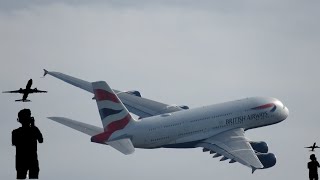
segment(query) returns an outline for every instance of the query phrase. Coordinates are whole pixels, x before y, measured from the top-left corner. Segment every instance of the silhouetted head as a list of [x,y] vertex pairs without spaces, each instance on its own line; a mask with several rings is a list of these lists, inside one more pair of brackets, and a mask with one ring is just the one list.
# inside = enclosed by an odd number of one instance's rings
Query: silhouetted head
[[310,157],[310,159],[313,160],[311,161],[316,160],[316,158],[315,154],[311,154]]
[[19,111],[18,116],[18,121],[23,125],[29,125],[31,122],[31,113],[30,109],[23,109]]

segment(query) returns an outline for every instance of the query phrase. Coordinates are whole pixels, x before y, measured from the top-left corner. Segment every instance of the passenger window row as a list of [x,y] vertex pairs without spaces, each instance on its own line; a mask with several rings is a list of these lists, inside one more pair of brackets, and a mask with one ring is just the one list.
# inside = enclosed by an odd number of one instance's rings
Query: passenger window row
[[169,136],[165,136],[167,137],[155,138],[157,139],[151,139],[151,143],[152,142],[163,140],[169,139]]
[[213,118],[217,118],[231,115],[233,113],[225,113],[227,114],[223,114],[209,117],[198,119],[190,121],[191,122],[196,122],[209,119],[211,118],[215,119]]
[[164,128],[172,127],[182,125],[182,123],[177,123],[175,124],[165,125]]
[[193,131],[189,132],[183,133],[178,134],[178,136],[190,135],[193,134],[205,131],[202,129],[200,130]]

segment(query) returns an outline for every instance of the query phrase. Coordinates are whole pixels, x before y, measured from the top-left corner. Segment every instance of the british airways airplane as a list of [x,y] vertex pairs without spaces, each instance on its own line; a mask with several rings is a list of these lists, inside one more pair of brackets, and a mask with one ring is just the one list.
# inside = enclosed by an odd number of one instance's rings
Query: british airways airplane
[[[272,167],[276,164],[276,158],[274,154],[268,152],[268,147],[266,143],[262,141],[257,142],[251,141],[245,137],[245,131],[251,129],[276,124],[286,119],[289,113],[288,109],[282,102],[277,99],[268,97],[256,97],[248,98],[191,109],[186,106],[172,106],[141,97],[141,94],[137,91],[133,91],[123,92],[111,89],[107,83],[103,81],[94,82],[92,83],[57,72],[52,72],[45,70],[44,76],[49,74],[68,83],[85,90],[94,94],[97,105],[101,119],[103,128],[98,127],[81,122],[62,117],[48,117],[52,120],[91,136],[91,142],[108,145],[126,155],[134,152],[136,148],[152,149],[157,148],[203,148],[203,152],[210,152],[215,157],[222,156],[220,161],[229,160],[229,163],[238,162],[252,169],[252,173],[257,169],[264,169]],[[139,119],[134,119],[129,112],[133,113],[140,117]]]

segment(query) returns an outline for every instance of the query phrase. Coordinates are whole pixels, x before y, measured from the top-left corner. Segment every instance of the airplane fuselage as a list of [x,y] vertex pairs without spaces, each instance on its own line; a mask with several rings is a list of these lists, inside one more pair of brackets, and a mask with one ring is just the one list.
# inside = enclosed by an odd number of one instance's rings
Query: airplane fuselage
[[142,119],[128,128],[125,133],[125,134],[121,131],[116,132],[108,139],[112,142],[112,138],[124,137],[126,136],[131,138],[133,145],[137,148],[158,148],[162,147],[167,148],[194,148],[197,143],[203,140],[225,131],[237,128],[242,128],[246,130],[278,123],[285,119],[288,115],[288,110],[278,99],[271,98],[254,97],[256,98],[250,98],[218,104],[197,108],[170,113]]
[[[244,132],[246,130],[271,125],[283,121],[288,117],[289,111],[280,101],[274,98],[262,97],[254,97],[191,109],[172,106],[145,98],[143,98],[139,95],[126,94],[120,91],[115,91],[104,81],[89,82],[56,72],[49,72],[45,70],[45,74],[50,74],[55,77],[94,94],[94,98],[97,104],[103,128],[96,127],[85,123],[62,117],[48,117],[52,120],[91,136],[91,142],[109,145],[120,152],[126,155],[131,154],[138,148],[152,149],[153,148],[189,148],[202,147],[204,152],[210,151],[210,154],[215,153],[214,157],[224,156],[219,161],[230,159],[230,163],[237,162],[252,169],[252,173],[257,169],[264,169],[272,167],[276,164],[276,157],[273,153],[269,153],[266,142],[260,141],[251,141],[246,138]],[[131,116],[130,112],[142,118],[137,120]]]

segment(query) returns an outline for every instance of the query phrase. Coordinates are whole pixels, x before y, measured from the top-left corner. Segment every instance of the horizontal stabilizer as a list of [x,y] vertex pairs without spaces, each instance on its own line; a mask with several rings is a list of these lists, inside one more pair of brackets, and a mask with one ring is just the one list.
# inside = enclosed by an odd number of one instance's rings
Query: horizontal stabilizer
[[31,102],[31,100],[25,99],[27,100],[20,99],[18,100],[14,100],[17,102],[21,102],[19,101],[26,102]]
[[122,153],[126,155],[131,154],[135,151],[134,147],[130,139],[126,138],[124,139],[122,139],[114,141],[107,142],[107,144],[111,146]]
[[84,123],[77,121],[62,117],[47,117],[50,119],[57,122],[69,127],[76,130],[88,135],[93,136],[95,135],[103,132],[103,129],[89,124]]
[[[103,129],[95,126],[77,121],[62,117],[49,117],[47,118],[57,122],[76,130],[88,135],[93,136],[99,134],[103,132]],[[105,142],[105,144],[107,144],[124,154],[126,155],[131,154],[135,151],[134,147],[130,139],[126,138],[125,139],[115,140],[116,141]]]

